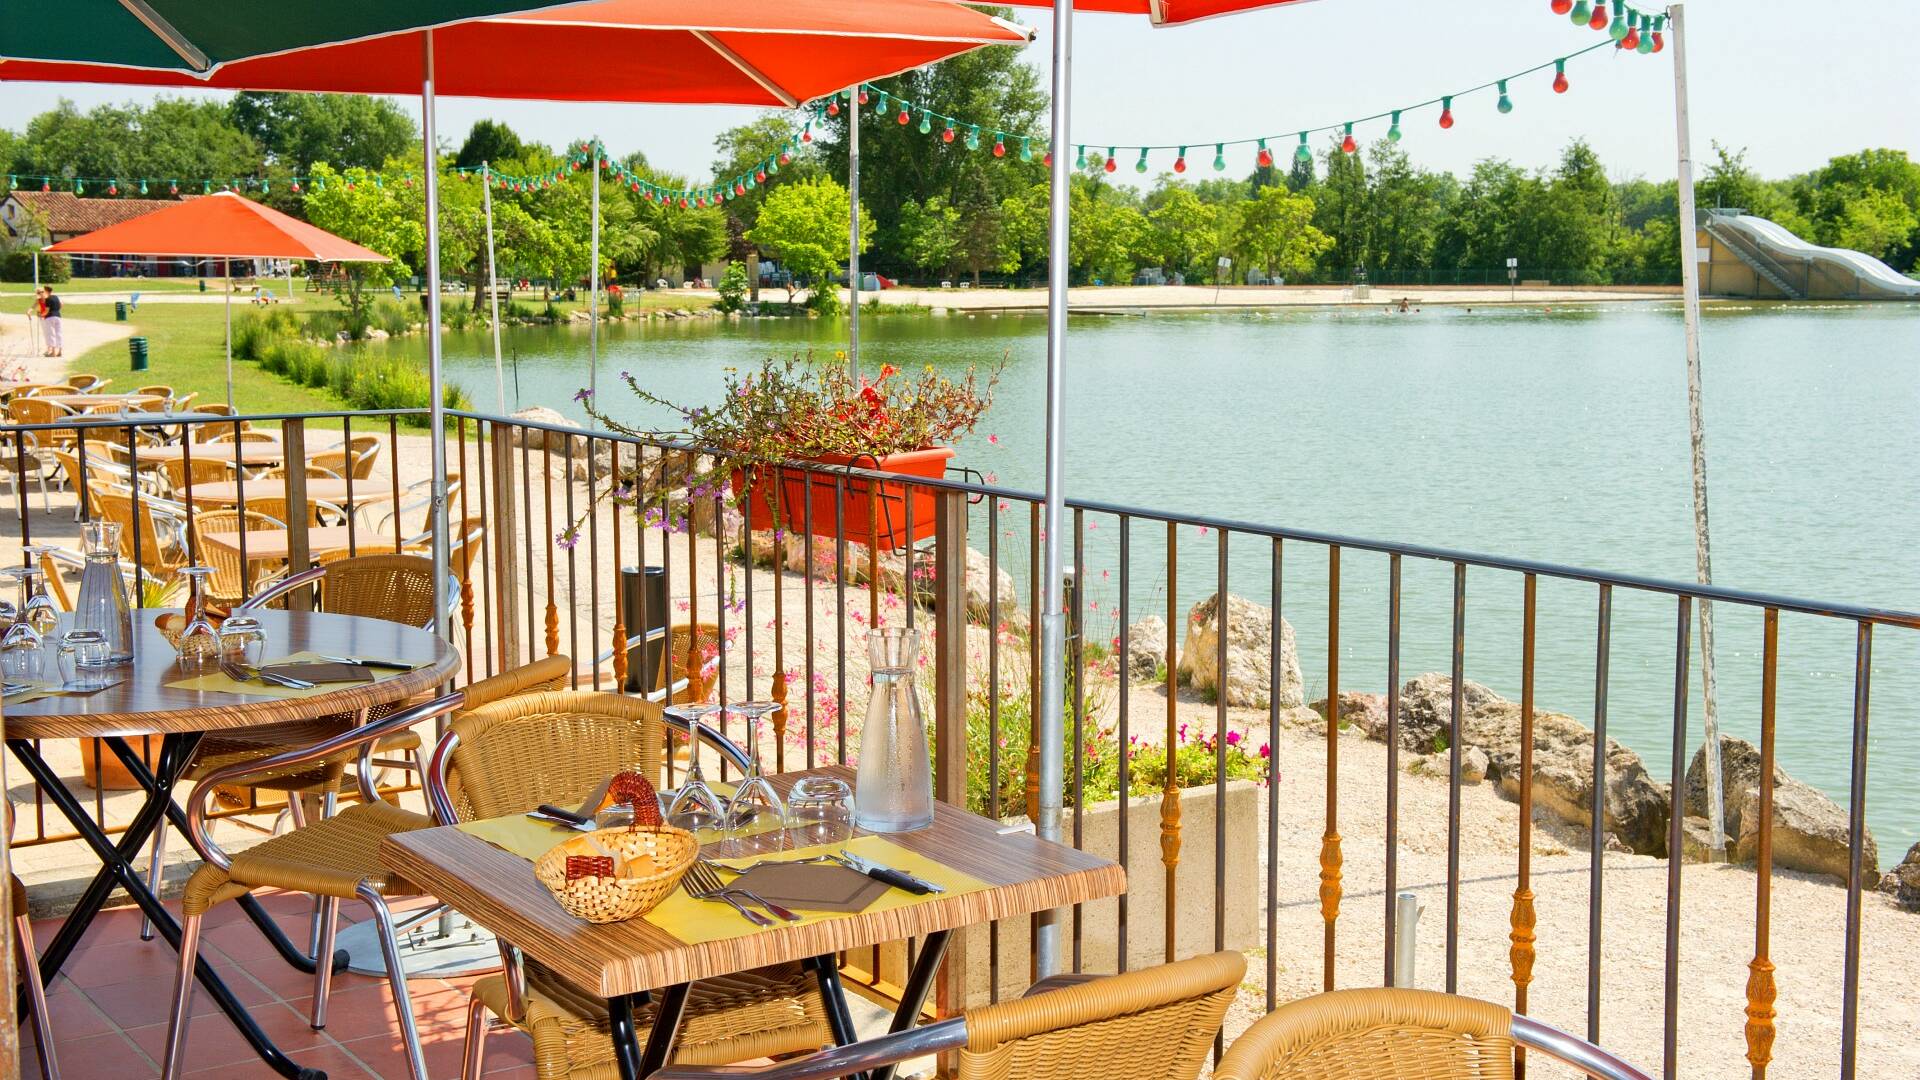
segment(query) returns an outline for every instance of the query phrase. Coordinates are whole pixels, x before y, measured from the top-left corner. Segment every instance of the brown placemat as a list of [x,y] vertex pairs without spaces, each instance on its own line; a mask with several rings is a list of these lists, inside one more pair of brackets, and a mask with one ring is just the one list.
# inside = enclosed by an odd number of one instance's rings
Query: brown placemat
[[277,675],[305,680],[316,683],[350,683],[375,681],[376,677],[372,670],[366,666],[345,664],[333,662],[302,662],[265,666],[261,670]]
[[817,863],[803,864],[770,862],[758,865],[729,883],[777,904],[803,910],[833,912],[861,912],[890,889],[885,883],[841,866]]

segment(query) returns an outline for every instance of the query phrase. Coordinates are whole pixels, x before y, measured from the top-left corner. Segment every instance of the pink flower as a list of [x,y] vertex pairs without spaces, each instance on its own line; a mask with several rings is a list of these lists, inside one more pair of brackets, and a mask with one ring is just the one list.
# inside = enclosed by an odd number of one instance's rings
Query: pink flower
[[997,445],[999,442],[999,438],[997,434],[988,434],[987,439],[990,444]]
[[1271,757],[1271,748],[1269,744],[1263,743],[1259,750],[1259,755],[1263,760]]
[[1237,746],[1242,740],[1242,736],[1240,732],[1236,731],[1229,731],[1226,736],[1226,740],[1229,747]]

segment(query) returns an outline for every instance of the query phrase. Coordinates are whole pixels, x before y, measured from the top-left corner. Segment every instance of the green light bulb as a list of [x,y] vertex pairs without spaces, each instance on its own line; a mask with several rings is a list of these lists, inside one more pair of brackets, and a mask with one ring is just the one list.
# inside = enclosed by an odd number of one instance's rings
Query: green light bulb
[[1084,170],[1087,166],[1087,157],[1084,145],[1077,146],[1076,170]]
[[931,132],[931,122],[930,115],[927,110],[923,109],[919,126],[920,133],[927,134]]
[[1612,11],[1612,17],[1608,30],[1610,37],[1617,42],[1624,38],[1629,28],[1628,22],[1624,17],[1624,0],[1613,0]]
[[1578,0],[1570,14],[1570,20],[1574,25],[1584,26],[1591,20],[1591,8],[1587,0]]
[[1391,125],[1387,137],[1389,141],[1397,143],[1401,137],[1401,130],[1399,124],[1400,110],[1393,110],[1391,118]]
[[1651,31],[1648,30],[1640,34],[1636,50],[1640,54],[1650,54],[1653,50],[1653,36]]
[[1298,137],[1299,141],[1295,153],[1296,160],[1302,163],[1311,163],[1313,155],[1308,143],[1308,132],[1301,131]]
[[1030,138],[1022,136],[1020,156],[1023,161],[1032,161],[1032,152],[1030,142]]
[[1224,144],[1216,144],[1216,155],[1213,164],[1214,171],[1224,171],[1226,167],[1226,161],[1224,155]]
[[1497,85],[1500,94],[1497,104],[1498,111],[1502,114],[1512,113],[1513,105],[1507,92],[1506,80],[1500,80]]
[[980,147],[980,130],[978,124],[974,124],[970,127],[966,142],[967,149],[977,151]]
[[1136,173],[1145,174],[1148,170],[1148,150],[1144,147],[1140,149],[1140,154],[1135,166]]
[[142,179],[139,188],[139,193],[142,195],[148,195],[148,187],[146,179]]

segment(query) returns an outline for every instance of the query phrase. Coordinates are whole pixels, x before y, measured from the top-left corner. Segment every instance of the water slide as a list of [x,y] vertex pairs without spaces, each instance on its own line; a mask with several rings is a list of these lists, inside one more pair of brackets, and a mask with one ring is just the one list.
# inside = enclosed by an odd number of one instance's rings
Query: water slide
[[1704,228],[1762,276],[1793,298],[1920,299],[1920,281],[1899,273],[1881,261],[1858,251],[1814,245],[1773,221],[1737,212],[1711,211],[1704,215]]

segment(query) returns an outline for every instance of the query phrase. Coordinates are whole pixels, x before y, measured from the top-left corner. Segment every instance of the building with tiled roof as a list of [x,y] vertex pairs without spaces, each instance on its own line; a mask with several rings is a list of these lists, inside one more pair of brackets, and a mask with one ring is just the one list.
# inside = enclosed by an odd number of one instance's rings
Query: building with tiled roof
[[[14,190],[0,201],[0,229],[9,245],[44,246],[88,233],[176,204],[177,199],[129,198],[86,198],[70,192]],[[77,276],[172,276],[196,273],[195,267],[177,265],[171,260],[98,256],[73,259],[73,273]]]

